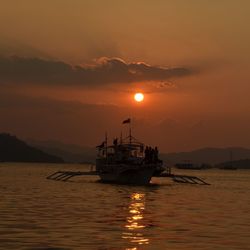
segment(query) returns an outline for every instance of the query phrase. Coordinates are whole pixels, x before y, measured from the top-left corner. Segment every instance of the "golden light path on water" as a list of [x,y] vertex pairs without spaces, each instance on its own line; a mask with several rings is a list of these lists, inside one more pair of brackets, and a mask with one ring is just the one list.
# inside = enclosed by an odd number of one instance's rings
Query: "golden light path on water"
[[85,249],[140,250],[153,249],[198,250],[202,249],[213,250],[249,249],[250,195],[250,174],[250,170],[224,171],[220,170],[194,171],[194,175],[201,175],[213,185],[200,186],[174,183],[169,183],[167,179],[158,180],[157,185],[145,187],[118,185],[100,183],[97,176],[85,176],[68,182],[58,181],[47,181],[46,176],[55,172],[55,168],[67,171],[72,169],[76,171],[89,170],[90,164],[76,164],[5,163],[0,163],[0,191],[1,195],[0,204],[0,249],[51,249],[64,250],[69,249],[80,250]]
[[[149,244],[149,239],[145,237],[144,236],[141,232],[140,230],[146,227],[146,226],[143,222],[145,207],[145,194],[139,193],[132,193],[130,197],[130,203],[128,209],[129,214],[126,219],[126,223],[124,227],[125,227],[126,231],[122,233],[122,238],[130,241],[131,243],[141,245],[145,244]],[[134,247],[132,248],[128,248],[125,250],[136,250],[137,248],[138,247]]]

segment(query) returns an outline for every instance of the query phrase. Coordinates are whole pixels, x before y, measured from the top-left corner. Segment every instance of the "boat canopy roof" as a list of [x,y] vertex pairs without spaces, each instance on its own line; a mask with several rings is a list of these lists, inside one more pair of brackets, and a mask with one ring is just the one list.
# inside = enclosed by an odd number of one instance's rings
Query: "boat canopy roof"
[[118,142],[118,138],[117,138],[113,140],[113,144],[108,145],[107,142],[107,136],[105,140],[101,145],[97,146],[97,147],[99,151],[105,148],[107,149],[105,150],[112,149],[110,150],[114,149],[116,151],[138,151],[142,152],[144,149],[144,144],[138,140],[130,134],[130,135],[125,138],[122,138],[122,136]]
[[117,147],[121,149],[134,150],[136,150],[141,148],[145,145],[142,143],[122,143],[115,145],[111,145],[106,148],[117,148]]

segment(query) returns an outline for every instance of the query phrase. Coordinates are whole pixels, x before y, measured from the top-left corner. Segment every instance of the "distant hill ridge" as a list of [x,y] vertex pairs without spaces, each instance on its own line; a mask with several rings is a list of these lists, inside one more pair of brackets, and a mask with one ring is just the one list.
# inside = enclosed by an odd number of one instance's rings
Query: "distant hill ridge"
[[[161,153],[160,156],[167,164],[173,165],[184,161],[188,161],[200,164],[204,163],[213,165],[229,161],[231,152],[232,152],[233,160],[250,159],[250,149],[240,147],[218,148],[214,148],[204,148],[187,152]],[[83,146],[68,144],[56,141],[40,141],[28,139],[30,144],[42,150],[51,154],[56,155],[62,158],[66,161],[71,162],[95,162],[96,152],[95,148]]]
[[95,163],[96,153],[96,149],[91,147],[81,146],[72,144],[68,144],[57,141],[41,141],[30,139],[28,139],[29,144],[35,147],[40,149],[45,152],[55,155],[61,158],[66,162],[79,163]]
[[0,133],[0,161],[9,162],[41,162],[56,163],[60,163],[64,162],[61,158],[44,152],[41,150],[34,147],[30,146],[23,141],[14,136],[7,133]]
[[219,163],[224,162],[230,161],[230,155],[232,152],[232,156],[233,160],[250,159],[250,149],[248,149],[240,147],[231,147],[227,148],[204,148],[188,152],[178,152],[174,153],[162,154],[162,158],[168,162],[172,163],[173,164],[180,162],[189,161],[193,163],[196,163],[200,164],[205,163],[214,165]]

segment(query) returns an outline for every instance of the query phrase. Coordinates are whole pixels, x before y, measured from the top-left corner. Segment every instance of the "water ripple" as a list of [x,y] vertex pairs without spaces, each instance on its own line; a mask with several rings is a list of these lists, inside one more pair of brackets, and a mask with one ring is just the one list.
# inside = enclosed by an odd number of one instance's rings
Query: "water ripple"
[[[50,173],[56,170],[54,165],[38,164],[1,164],[0,187],[1,196],[0,203],[0,248],[5,249],[49,250],[90,249],[120,249],[124,250],[153,249],[247,249],[250,244],[249,236],[250,220],[250,199],[249,195],[250,185],[248,181],[250,173],[246,171],[238,172],[236,177],[229,172],[217,171],[201,172],[213,185],[204,187],[200,186],[170,184],[167,180],[161,179],[154,185],[143,187],[133,187],[98,183],[98,177],[84,177],[70,182],[48,181],[45,177]],[[56,167],[77,170],[81,170],[82,166],[73,165],[69,166],[62,165]]]

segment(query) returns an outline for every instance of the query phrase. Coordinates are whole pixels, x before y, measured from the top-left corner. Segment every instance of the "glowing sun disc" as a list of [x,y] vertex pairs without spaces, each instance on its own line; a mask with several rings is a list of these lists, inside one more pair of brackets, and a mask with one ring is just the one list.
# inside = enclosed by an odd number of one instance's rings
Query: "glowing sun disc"
[[140,102],[142,102],[144,99],[144,95],[141,93],[136,93],[134,96],[135,101]]

